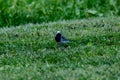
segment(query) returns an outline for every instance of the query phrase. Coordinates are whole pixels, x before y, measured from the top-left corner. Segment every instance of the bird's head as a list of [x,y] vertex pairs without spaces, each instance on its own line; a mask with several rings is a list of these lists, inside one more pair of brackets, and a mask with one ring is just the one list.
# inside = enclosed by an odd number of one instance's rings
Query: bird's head
[[61,32],[59,31],[57,31],[57,34]]
[[57,31],[55,38],[56,42],[60,42],[61,38],[61,34],[60,31]]
[[59,37],[62,35],[60,31],[57,31],[56,36]]

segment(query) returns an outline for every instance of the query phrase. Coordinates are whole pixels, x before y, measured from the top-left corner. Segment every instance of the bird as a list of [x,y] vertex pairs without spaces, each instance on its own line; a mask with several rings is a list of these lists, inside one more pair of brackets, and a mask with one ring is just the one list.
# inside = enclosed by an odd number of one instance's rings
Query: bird
[[62,35],[60,31],[57,31],[56,35],[55,36],[55,40],[60,46],[64,45],[62,46],[67,47],[67,43],[70,41],[68,40]]

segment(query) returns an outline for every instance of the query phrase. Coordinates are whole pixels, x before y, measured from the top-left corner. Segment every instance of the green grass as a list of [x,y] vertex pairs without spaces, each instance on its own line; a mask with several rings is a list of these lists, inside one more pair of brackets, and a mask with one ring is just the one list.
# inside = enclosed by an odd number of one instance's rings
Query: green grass
[[77,19],[93,17],[99,16],[103,16],[120,15],[120,0],[33,0],[0,0],[0,27],[2,27],[14,25],[14,26],[22,24],[33,23],[39,23],[53,21],[64,20]]
[[[120,17],[108,17],[104,18],[93,18],[78,20],[63,21],[53,22],[38,24],[28,24],[24,25],[7,27],[3,28],[0,28],[0,80],[119,80],[120,78],[120,24]],[[70,40],[68,47],[62,50],[60,49],[54,40],[54,37],[57,30],[61,31],[65,37]]]

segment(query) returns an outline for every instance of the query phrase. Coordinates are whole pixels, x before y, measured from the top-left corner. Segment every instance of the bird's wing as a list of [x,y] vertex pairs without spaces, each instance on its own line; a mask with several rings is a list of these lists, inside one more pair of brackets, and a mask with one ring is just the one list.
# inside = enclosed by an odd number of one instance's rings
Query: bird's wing
[[61,41],[64,42],[68,42],[68,40],[63,36],[61,36]]

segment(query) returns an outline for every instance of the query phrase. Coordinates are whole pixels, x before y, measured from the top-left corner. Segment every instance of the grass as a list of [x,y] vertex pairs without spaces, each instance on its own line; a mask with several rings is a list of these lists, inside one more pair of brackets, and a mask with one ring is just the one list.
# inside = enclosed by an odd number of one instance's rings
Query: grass
[[64,20],[77,19],[93,17],[106,16],[117,15],[115,16],[120,15],[120,0],[86,0],[52,0],[35,0],[37,1],[29,0],[9,0],[11,1],[5,0],[0,0],[0,27],[2,27],[14,25],[14,26],[22,24],[33,23],[39,23],[53,21]]
[[[100,18],[93,18],[78,20],[61,21],[38,24],[29,24],[17,26],[12,26],[10,27],[0,28],[0,80],[89,80],[119,80],[120,78],[120,62],[120,21],[120,17],[102,17]],[[55,34],[57,30],[61,31],[65,37],[70,40],[69,46],[65,49],[61,50],[55,42],[54,39]]]

